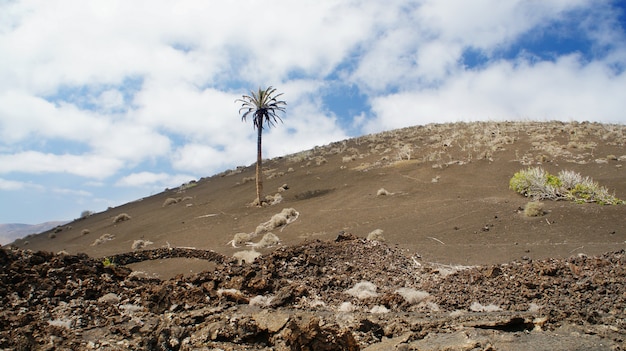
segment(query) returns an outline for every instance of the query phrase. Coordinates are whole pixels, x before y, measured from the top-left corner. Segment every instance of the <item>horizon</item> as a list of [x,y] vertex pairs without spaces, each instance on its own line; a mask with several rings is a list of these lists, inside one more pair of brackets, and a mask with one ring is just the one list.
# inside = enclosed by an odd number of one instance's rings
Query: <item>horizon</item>
[[[242,165],[253,165],[256,158],[256,135],[250,121],[242,123],[235,100],[258,87],[275,86],[288,104],[283,123],[263,132],[263,157],[269,159],[372,133],[431,123],[486,121],[583,121],[626,124],[624,90],[626,83],[626,4],[620,1],[506,2],[488,0],[478,3],[400,0],[387,4],[367,0],[356,4],[272,1],[263,5],[250,4],[243,10],[236,4],[212,5],[193,0],[177,6],[161,1],[150,2],[150,7],[124,2],[97,1],[70,5],[62,0],[35,5],[23,0],[0,4],[0,148],[0,222],[33,224],[78,218],[83,210],[98,212]],[[260,12],[267,19],[265,30],[241,25]]]

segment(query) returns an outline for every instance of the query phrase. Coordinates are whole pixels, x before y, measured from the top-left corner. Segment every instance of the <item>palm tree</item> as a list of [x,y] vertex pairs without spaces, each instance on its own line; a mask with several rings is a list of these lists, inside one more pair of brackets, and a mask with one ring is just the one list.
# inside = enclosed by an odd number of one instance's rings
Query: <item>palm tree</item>
[[247,116],[252,116],[253,126],[257,131],[257,151],[256,174],[256,201],[253,203],[258,206],[262,206],[262,131],[264,128],[264,124],[270,127],[274,126],[277,122],[282,120],[277,113],[285,113],[286,102],[278,99],[283,93],[276,94],[276,89],[270,86],[263,90],[260,87],[257,93],[250,91],[250,95],[242,95],[242,98],[235,101],[243,103],[239,111],[242,117],[242,121],[246,121]]

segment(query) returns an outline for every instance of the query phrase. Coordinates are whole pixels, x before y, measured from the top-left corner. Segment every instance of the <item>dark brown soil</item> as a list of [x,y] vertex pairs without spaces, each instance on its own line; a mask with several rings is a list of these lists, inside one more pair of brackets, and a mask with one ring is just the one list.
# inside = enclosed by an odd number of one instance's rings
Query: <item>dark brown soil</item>
[[[509,181],[515,172],[528,167],[541,167],[554,174],[564,169],[581,173],[625,198],[626,126],[583,123],[508,123],[431,124],[338,142],[309,151],[265,161],[265,185],[267,195],[281,194],[282,202],[260,208],[248,206],[254,196],[254,166],[242,167],[78,220],[50,232],[16,241],[12,246],[21,250],[4,251],[2,332],[0,348],[141,349],[277,349],[341,349],[498,350],[555,349],[624,350],[625,321],[624,254],[626,247],[626,205],[602,206],[595,203],[578,204],[565,201],[544,201],[545,216],[527,217],[521,211],[529,200],[509,189]],[[270,230],[281,242],[269,248],[259,245],[263,232],[256,228],[287,207],[298,212],[293,221]],[[376,297],[361,299],[345,293],[363,280],[376,286]],[[262,255],[254,263],[241,266],[232,259],[232,255]],[[382,230],[384,243],[362,239],[376,229]],[[341,231],[360,238],[334,242]],[[401,287],[405,294],[424,298],[409,300],[396,292]],[[232,241],[238,232],[248,236],[248,241]],[[129,214],[129,221],[113,222],[122,213]],[[63,253],[59,255],[32,253],[39,250]],[[149,251],[136,250],[142,242]],[[116,266],[104,267],[105,258]]]
[[345,233],[333,241],[313,241],[293,247],[284,247],[243,266],[214,252],[190,250],[150,250],[115,256],[117,262],[171,256],[203,257],[217,265],[214,270],[164,281],[143,278],[120,266],[108,265],[85,256],[59,255],[19,250],[1,250],[0,294],[4,308],[0,320],[0,348],[20,350],[92,349],[105,350],[386,350],[503,350],[622,350],[626,339],[626,252],[620,251],[596,257],[579,256],[564,260],[515,261],[508,264],[473,267],[449,266],[425,263],[383,243],[361,239]]

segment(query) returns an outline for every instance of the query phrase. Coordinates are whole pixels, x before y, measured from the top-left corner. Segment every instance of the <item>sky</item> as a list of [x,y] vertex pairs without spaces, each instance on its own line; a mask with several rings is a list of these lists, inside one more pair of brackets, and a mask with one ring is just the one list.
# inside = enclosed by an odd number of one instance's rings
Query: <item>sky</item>
[[622,0],[358,0],[174,1],[152,0],[0,0],[0,223],[37,223],[78,218],[83,210],[100,211],[239,166],[253,165],[256,158],[256,134],[250,121],[242,123],[236,99],[260,87],[275,86],[287,103],[284,123],[263,131],[263,156],[269,159],[352,137],[414,125],[463,121],[548,120],[626,123],[626,1]]

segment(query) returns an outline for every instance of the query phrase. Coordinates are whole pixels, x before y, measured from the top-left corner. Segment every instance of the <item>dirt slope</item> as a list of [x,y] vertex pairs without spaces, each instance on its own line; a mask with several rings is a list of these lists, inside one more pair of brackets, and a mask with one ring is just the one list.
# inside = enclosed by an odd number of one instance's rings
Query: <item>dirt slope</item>
[[[518,212],[529,200],[508,189],[509,180],[515,172],[530,166],[539,166],[555,174],[562,169],[573,170],[590,177],[623,199],[626,195],[625,169],[626,159],[626,127],[613,125],[548,122],[484,123],[476,122],[412,127],[343,141],[265,162],[265,187],[267,195],[275,195],[283,184],[289,188],[281,193],[282,202],[263,208],[247,207],[254,197],[254,166],[241,167],[103,212],[48,233],[17,241],[16,247],[73,253],[83,252],[95,258],[130,251],[135,240],[145,240],[153,243],[148,248],[183,246],[214,250],[229,256],[240,249],[228,244],[237,232],[254,233],[257,227],[285,208],[294,208],[299,214],[296,221],[274,232],[285,246],[297,244],[309,239],[333,239],[340,230],[364,237],[376,229],[381,229],[387,241],[432,262],[459,264],[503,263],[526,256],[532,258],[565,257],[579,253],[596,254],[626,248],[626,206],[604,206],[545,201],[546,216],[529,218]],[[127,213],[132,220],[116,223],[112,220],[121,213]],[[115,239],[93,245],[105,233]],[[167,198],[183,200],[164,207]],[[390,195],[376,196],[380,188],[386,189]],[[264,254],[272,249],[257,249]],[[249,240],[258,243],[260,236]]]
[[[602,206],[594,203],[544,202],[545,215],[530,218],[521,213],[528,200],[508,188],[513,173],[528,167],[541,167],[554,174],[563,169],[580,172],[625,198],[626,127],[587,123],[523,122],[431,125],[409,128],[344,141],[265,162],[265,190],[277,203],[261,208],[247,206],[254,197],[253,167],[241,167],[78,220],[49,232],[25,238],[0,251],[0,295],[3,308],[0,317],[0,349],[196,350],[624,350],[626,340],[626,205]],[[379,228],[377,240],[363,239]],[[120,214],[128,215],[127,221],[113,221]]]

